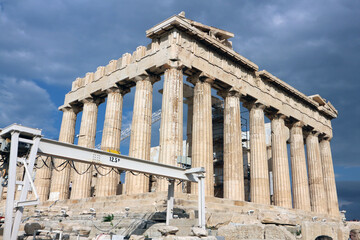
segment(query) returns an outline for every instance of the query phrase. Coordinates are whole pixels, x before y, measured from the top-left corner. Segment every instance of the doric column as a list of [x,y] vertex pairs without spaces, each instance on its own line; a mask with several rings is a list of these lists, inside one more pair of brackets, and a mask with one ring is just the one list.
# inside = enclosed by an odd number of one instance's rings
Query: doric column
[[[164,76],[164,82],[162,102],[162,109],[160,131],[160,137],[159,144],[160,142],[159,162],[165,164],[176,166],[177,164],[177,157],[182,155],[183,135],[183,73],[181,68],[174,66],[166,70]],[[157,191],[168,191],[168,181],[165,179],[158,179],[157,184]]]
[[[213,157],[213,145],[212,122],[212,113],[211,90],[211,85],[214,79],[204,76],[199,76],[201,77],[194,76],[192,80],[195,85],[194,89],[193,110],[193,120],[192,143],[192,167],[204,167],[206,172],[205,185],[205,196],[214,196]],[[191,190],[192,194],[198,194],[198,189],[197,185],[193,183],[191,186]]]
[[243,201],[245,200],[244,191],[244,178],[242,144],[241,124],[240,111],[240,96],[241,94],[237,91],[231,90],[222,94],[224,98],[224,137],[223,135],[224,143],[224,156],[223,179],[223,184],[224,198]]
[[267,159],[266,148],[265,128],[264,119],[264,113],[265,105],[258,103],[244,105],[250,110],[249,116],[250,124],[250,185],[250,197],[252,202],[263,204],[270,204],[270,197],[268,165]]
[[[136,86],[134,104],[132,121],[130,143],[129,156],[146,160],[150,160],[151,134],[152,103],[153,87],[153,83],[158,80],[158,77],[153,76],[149,76],[144,79],[140,79],[136,81]],[[130,172],[126,172],[126,179],[125,183],[126,187],[126,194],[133,194],[149,192],[149,178],[141,174],[136,176],[131,174]]]
[[[63,160],[59,159],[55,159],[54,162],[55,168],[59,167],[63,171],[56,171],[54,168],[52,172],[50,191],[49,200],[53,201],[58,200],[63,200],[69,198],[69,193],[70,173],[71,169],[70,165],[65,165]],[[69,143],[73,144],[75,135],[75,126],[76,122],[77,114],[81,109],[74,107],[65,107],[60,110],[63,111],[63,115],[59,137],[59,141],[62,142]]]
[[51,173],[51,158],[49,157],[42,156],[38,156],[37,161],[37,166],[36,175],[34,183],[40,200],[42,202],[48,200],[50,191]]
[[[122,118],[123,96],[130,91],[125,91],[119,88],[111,88],[107,90],[107,100],[105,117],[103,130],[102,135],[101,149],[105,151],[115,152],[120,153],[120,146],[121,128]],[[116,195],[117,186],[120,180],[119,175],[115,170],[111,171],[111,168],[97,166],[98,173],[98,177],[96,183],[96,196],[107,196]]]
[[311,211],[310,200],[308,179],[304,144],[304,138],[302,129],[303,125],[301,122],[296,122],[290,126],[290,149],[291,161],[292,183],[292,188],[294,208],[303,210],[307,211]]
[[323,179],[321,159],[319,145],[319,141],[318,137],[319,133],[315,132],[310,132],[306,138],[307,154],[308,167],[309,179],[309,184],[311,205],[311,209],[313,212],[327,214],[327,207],[326,194],[324,188],[324,183]]
[[320,141],[320,151],[321,159],[323,174],[324,182],[324,186],[327,198],[327,209],[329,214],[335,216],[339,215],[339,208],[337,194],[335,179],[333,164],[330,144],[330,140],[325,138]]
[[[95,148],[95,142],[96,128],[97,120],[98,106],[102,101],[102,99],[86,98],[88,99],[83,100],[83,111],[80,128],[80,132],[78,141],[78,145],[89,148]],[[74,180],[72,186],[71,199],[78,199],[90,197],[91,186],[92,170],[89,164],[84,163],[74,162],[75,168],[80,174],[74,172]]]
[[285,133],[285,124],[284,122],[285,116],[281,114],[277,114],[271,117],[271,138],[273,170],[274,199],[274,205],[288,208],[292,208],[291,190],[289,170],[286,138]]

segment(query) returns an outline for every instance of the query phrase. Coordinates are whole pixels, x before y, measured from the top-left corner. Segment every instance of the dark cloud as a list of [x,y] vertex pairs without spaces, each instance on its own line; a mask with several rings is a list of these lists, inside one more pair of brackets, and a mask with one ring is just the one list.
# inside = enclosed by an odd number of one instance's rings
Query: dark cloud
[[340,210],[346,210],[346,218],[349,220],[360,220],[360,206],[359,202],[360,196],[360,181],[337,181],[337,190],[339,198],[339,204]]
[[53,104],[47,91],[37,85],[32,81],[21,79],[9,78],[0,76],[0,86],[1,84],[0,93],[1,98],[0,105],[0,126],[6,126],[14,123],[18,123],[27,126],[46,130],[42,134],[56,134],[57,130],[54,126],[54,116],[56,109],[55,105]]
[[[162,0],[148,1],[125,1],[119,0],[97,1],[78,1],[62,0],[49,2],[44,0],[21,1],[17,0],[0,0],[0,77],[2,101],[0,103],[1,127],[14,121],[42,128],[55,139],[61,122],[61,114],[55,109],[63,103],[65,93],[69,91],[73,80],[95,70],[99,65],[105,65],[112,59],[118,59],[123,53],[132,52],[140,45],[146,45],[151,41],[145,37],[145,31],[165,19],[184,10],[187,17],[203,23],[221,28],[235,33],[233,44],[235,50],[281,79],[308,95],[317,93],[332,102],[339,112],[339,117],[332,121],[334,133],[332,148],[335,167],[340,180],[346,175],[343,168],[350,167],[360,168],[360,114],[360,81],[356,72],[360,67],[360,29],[357,25],[360,21],[360,2],[352,0],[287,1],[281,0],[204,1],[166,1]],[[123,121],[125,127],[131,123],[134,90],[124,98]],[[161,95],[156,92],[162,87],[160,82],[154,85],[154,101],[153,112],[161,107]],[[102,129],[104,104],[99,111],[98,130]],[[153,144],[158,141],[156,129],[153,129],[154,135]],[[123,143],[122,152],[127,153],[128,143]],[[355,174],[352,178],[357,181],[359,177]],[[341,199],[343,191],[338,191]]]

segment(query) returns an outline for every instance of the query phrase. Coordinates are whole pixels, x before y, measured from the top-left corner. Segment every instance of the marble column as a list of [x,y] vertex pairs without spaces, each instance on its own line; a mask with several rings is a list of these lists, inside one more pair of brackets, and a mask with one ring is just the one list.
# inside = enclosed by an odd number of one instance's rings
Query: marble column
[[309,181],[310,197],[311,203],[311,209],[313,212],[325,214],[327,213],[327,204],[322,171],[321,160],[319,145],[319,141],[318,137],[319,133],[315,132],[310,132],[306,138],[307,154],[308,167]]
[[[111,88],[107,90],[107,100],[105,116],[103,131],[102,133],[101,150],[118,153],[120,153],[120,146],[121,128],[122,118],[123,96],[130,91],[125,91],[119,88]],[[98,174],[96,185],[96,196],[107,196],[116,195],[117,186],[119,182],[120,178],[118,173],[110,168],[106,167],[97,166]]]
[[[52,173],[50,189],[49,200],[53,201],[58,200],[63,200],[69,198],[69,191],[70,175],[71,169],[70,165],[64,166],[64,160],[59,159],[55,159],[54,162],[55,168],[61,165],[60,169],[64,169],[61,171],[57,171],[53,169]],[[59,137],[59,142],[71,143],[72,144],[74,143],[75,131],[75,126],[76,122],[77,114],[81,109],[74,107],[65,107],[61,109],[63,111],[63,115]]]
[[[183,73],[181,68],[174,66],[169,68],[165,71],[164,78],[162,104],[162,109],[160,131],[160,138],[159,142],[160,146],[159,159],[159,163],[177,166],[177,157],[182,155],[183,139]],[[156,191],[168,191],[168,181],[165,179],[158,179]],[[180,189],[176,188],[176,192]]]
[[224,156],[223,179],[223,184],[224,198],[243,201],[245,200],[244,191],[244,174],[243,164],[242,141],[241,127],[240,106],[240,93],[236,91],[231,91],[231,90],[222,94],[224,98]]
[[[192,168],[200,167],[204,167],[206,172],[205,185],[205,196],[214,196],[213,157],[213,145],[212,122],[212,113],[211,90],[211,86],[213,79],[203,76],[205,77],[199,76],[201,77],[195,77],[194,81],[195,87],[194,86],[193,113],[193,120],[192,143]],[[198,194],[198,188],[196,182],[191,185],[191,190],[192,194]]]
[[36,175],[34,183],[39,197],[39,200],[42,202],[48,200],[50,191],[51,175],[51,158],[49,157],[42,156],[38,156],[37,161],[37,166]]
[[274,196],[274,201],[275,205],[287,208],[292,208],[291,190],[289,169],[286,138],[285,133],[285,121],[284,123],[285,116],[281,114],[277,114],[272,116],[271,123],[272,159],[273,163],[273,174]]
[[[129,156],[146,160],[150,160],[151,137],[152,113],[152,109],[153,83],[159,78],[154,76],[149,76],[142,80],[136,80],[136,87],[133,112],[131,131],[129,154]],[[149,178],[142,174],[136,176],[129,172],[127,172],[126,175],[125,186],[126,184],[126,193],[131,194],[144,193],[149,192]]]
[[250,180],[251,182],[250,191],[251,202],[270,205],[269,173],[268,172],[268,166],[266,148],[265,126],[264,121],[264,113],[265,105],[258,103],[244,105],[250,110],[249,116],[250,124],[250,157],[251,161],[250,170]]
[[292,183],[293,203],[295,209],[299,209],[307,211],[311,211],[309,190],[308,177],[307,172],[305,152],[303,131],[302,129],[303,125],[302,122],[296,122],[290,126],[290,151],[291,161]]
[[330,140],[328,139],[322,139],[320,142],[320,151],[322,167],[324,183],[324,186],[327,199],[327,209],[329,214],[331,215],[338,216],[339,214],[339,208],[337,194],[335,179],[333,164],[330,144]]
[[[83,111],[80,128],[80,132],[78,141],[78,145],[89,148],[95,148],[95,140],[97,119],[98,107],[102,99],[88,98],[83,101]],[[91,190],[91,186],[92,170],[89,164],[84,163],[74,162],[75,168],[81,175],[77,173],[74,173],[74,180],[72,186],[71,199],[78,199],[90,197]]]

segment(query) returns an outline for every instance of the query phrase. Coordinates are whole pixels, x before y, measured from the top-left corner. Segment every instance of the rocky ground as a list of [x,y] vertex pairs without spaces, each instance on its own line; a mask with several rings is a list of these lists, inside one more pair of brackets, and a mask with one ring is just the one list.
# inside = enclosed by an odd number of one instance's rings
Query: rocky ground
[[31,233],[36,226],[44,231],[35,239],[50,239],[46,232],[55,237],[57,231],[61,231],[64,239],[111,239],[109,233],[113,234],[113,239],[175,239],[179,240],[202,239],[284,239],[292,240],[297,239],[312,240],[319,236],[328,236],[334,239],[347,239],[350,230],[356,228],[360,229],[360,223],[350,223],[342,221],[341,216],[333,217],[312,214],[307,212],[245,202],[222,199],[212,197],[206,198],[206,230],[198,228],[197,209],[197,197],[189,194],[175,194],[175,200],[174,219],[170,221],[170,226],[165,226],[166,208],[166,192],[162,193],[153,193],[124,196],[101,197],[78,200],[69,200],[53,202],[45,202],[35,207],[30,207],[25,209],[20,235]]

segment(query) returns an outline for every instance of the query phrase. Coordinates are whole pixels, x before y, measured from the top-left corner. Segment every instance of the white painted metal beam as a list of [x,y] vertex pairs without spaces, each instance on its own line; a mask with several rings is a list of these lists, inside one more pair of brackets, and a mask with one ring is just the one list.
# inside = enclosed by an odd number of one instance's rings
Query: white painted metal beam
[[192,173],[188,173],[185,169],[179,167],[162,164],[126,156],[95,149],[91,149],[71,144],[65,143],[43,138],[40,142],[38,153],[40,155],[50,156],[63,159],[77,161],[87,163],[91,163],[108,167],[117,168],[125,170],[160,176],[168,178],[188,181],[197,182],[197,178]]

